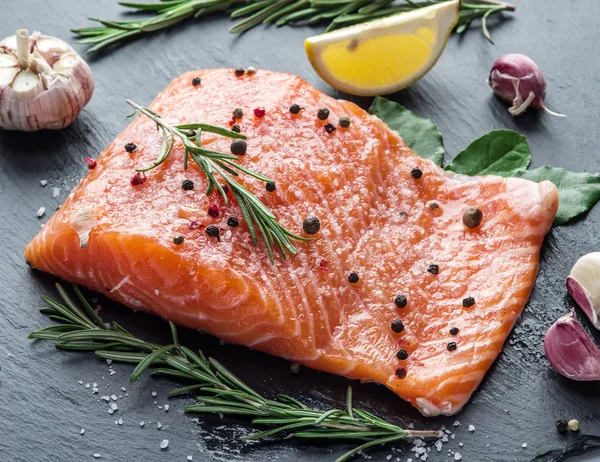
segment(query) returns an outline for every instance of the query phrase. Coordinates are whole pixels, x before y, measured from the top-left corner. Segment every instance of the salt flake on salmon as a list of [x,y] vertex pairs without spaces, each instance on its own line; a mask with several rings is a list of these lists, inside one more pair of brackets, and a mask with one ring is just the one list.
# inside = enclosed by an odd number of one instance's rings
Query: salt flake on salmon
[[[239,163],[276,181],[276,188],[267,188],[258,180],[240,177],[239,181],[271,210],[283,227],[302,235],[303,221],[310,216],[318,217],[320,228],[311,241],[295,241],[297,255],[270,263],[263,241],[255,248],[242,212],[235,200],[226,205],[218,194],[205,195],[206,177],[194,164],[183,170],[183,146],[176,142],[168,159],[146,175],[146,181],[134,187],[130,183],[132,172],[141,165],[151,165],[160,151],[161,138],[152,119],[139,117],[110,144],[84,179],[24,251],[31,266],[93,289],[133,308],[152,312],[180,325],[201,329],[229,342],[245,345],[310,367],[358,379],[382,383],[427,415],[454,414],[465,405],[497,356],[529,296],[537,273],[540,249],[558,208],[558,193],[553,183],[492,176],[470,177],[447,172],[414,154],[383,122],[353,104],[328,97],[293,75],[264,71],[239,78],[230,69],[190,72],[173,81],[149,107],[168,123],[182,124],[199,122],[228,127],[233,109],[242,108],[244,115],[235,122],[247,138],[247,151]],[[89,210],[91,227],[85,248],[71,220]],[[205,133],[202,146],[227,153],[231,141]],[[477,226],[467,227],[462,218],[468,207],[478,207],[482,217]],[[325,121],[316,116],[322,107],[330,111]],[[219,241],[206,233],[209,226],[218,231]],[[193,189],[181,188],[186,179],[198,186]],[[138,148],[130,153],[123,146],[133,142]],[[264,116],[253,115],[253,108],[264,108]],[[179,246],[172,241],[175,235],[185,238]],[[215,203],[220,214],[206,213]],[[201,78],[202,86],[193,86],[193,78]],[[232,216],[237,226],[227,226]],[[297,104],[305,110],[290,111]]]

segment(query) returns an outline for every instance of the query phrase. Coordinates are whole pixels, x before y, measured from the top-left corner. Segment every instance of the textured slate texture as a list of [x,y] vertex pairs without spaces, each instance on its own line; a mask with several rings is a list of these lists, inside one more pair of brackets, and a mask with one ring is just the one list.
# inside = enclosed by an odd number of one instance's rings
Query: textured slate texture
[[[196,460],[258,460],[303,461],[332,460],[350,445],[338,444],[298,444],[292,441],[255,444],[240,444],[235,437],[249,431],[246,421],[203,417],[199,423],[182,413],[183,400],[173,401],[168,413],[160,409],[173,383],[146,378],[131,386],[128,381],[129,366],[113,365],[116,375],[109,375],[108,365],[89,355],[57,352],[50,344],[27,341],[26,334],[49,323],[38,311],[41,294],[53,294],[53,278],[29,270],[22,257],[23,248],[48,218],[36,219],[36,210],[43,205],[51,214],[84,173],[83,158],[96,155],[127,125],[125,98],[148,104],[173,77],[192,68],[250,66],[296,73],[326,92],[342,97],[317,78],[304,55],[302,39],[318,30],[304,27],[257,29],[239,37],[227,33],[228,19],[219,18],[185,25],[147,37],[89,61],[96,78],[96,94],[79,119],[65,131],[30,134],[0,132],[0,460],[93,460],[92,453],[100,453],[104,461],[135,461],[184,460],[189,453]],[[476,28],[462,37],[452,37],[440,62],[424,79],[394,98],[420,115],[436,120],[444,135],[450,157],[475,138],[493,128],[511,128],[526,134],[532,147],[534,168],[545,164],[592,172],[600,170],[597,148],[600,104],[597,95],[600,71],[597,49],[600,5],[597,1],[520,0],[515,18],[490,26],[497,45],[487,43]],[[543,356],[542,337],[549,325],[570,307],[563,280],[578,257],[599,248],[600,206],[581,221],[553,230],[547,238],[539,277],[529,305],[495,366],[464,412],[454,418],[425,420],[390,392],[378,386],[355,384],[356,404],[399,423],[433,427],[445,424],[457,435],[439,453],[434,449],[427,460],[437,462],[451,459],[446,449],[459,450],[465,461],[559,461],[570,455],[600,447],[600,384],[574,384],[553,373]],[[348,380],[304,369],[298,376],[290,375],[287,362],[236,346],[220,346],[216,339],[190,331],[182,334],[184,341],[215,356],[260,391],[284,393],[329,405],[340,406]],[[514,120],[507,114],[506,105],[493,97],[485,81],[493,59],[509,52],[526,53],[541,65],[548,81],[548,107],[569,115],[565,120],[534,112]],[[86,16],[117,18],[122,10],[114,0],[98,1],[2,0],[0,36],[9,35],[22,26],[73,41],[68,29],[86,24]],[[137,314],[101,299],[102,312],[156,342],[167,339],[167,325],[147,315]],[[411,457],[409,443],[371,453],[375,461]],[[558,436],[553,422],[560,417],[580,419],[580,433]],[[117,413],[111,416],[99,395],[120,394]],[[97,382],[101,392],[95,396],[78,381]],[[165,437],[171,441],[167,452],[158,446]],[[370,99],[352,99],[367,108]],[[474,434],[467,431],[468,424],[476,425]],[[461,421],[461,427],[451,427],[455,419]],[[42,179],[50,181],[45,188],[39,186]],[[114,423],[121,416],[123,426]]]

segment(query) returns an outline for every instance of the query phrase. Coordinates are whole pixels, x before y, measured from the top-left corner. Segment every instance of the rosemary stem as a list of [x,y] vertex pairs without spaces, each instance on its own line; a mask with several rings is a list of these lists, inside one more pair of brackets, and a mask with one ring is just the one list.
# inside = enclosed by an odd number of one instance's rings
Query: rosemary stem
[[[478,3],[483,4],[492,5],[500,7],[505,10],[513,12],[516,11],[516,6],[511,4],[495,0],[473,0],[474,3]],[[468,1],[469,4],[472,1]],[[461,4],[463,0],[461,0]]]

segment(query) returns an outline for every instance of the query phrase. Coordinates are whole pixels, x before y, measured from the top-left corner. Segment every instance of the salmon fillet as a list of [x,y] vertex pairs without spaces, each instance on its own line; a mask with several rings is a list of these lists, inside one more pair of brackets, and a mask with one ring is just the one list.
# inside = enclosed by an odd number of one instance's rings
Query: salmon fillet
[[[166,162],[148,173],[147,182],[133,187],[129,182],[136,167],[152,165],[159,151],[161,139],[154,123],[147,117],[136,118],[100,155],[96,169],[90,171],[25,250],[26,260],[34,267],[100,292],[134,309],[148,311],[184,326],[202,329],[226,341],[251,347],[314,368],[348,377],[382,383],[427,415],[454,414],[465,405],[493,362],[526,303],[536,277],[541,246],[558,207],[558,194],[554,184],[493,176],[469,177],[447,172],[415,154],[383,122],[350,102],[334,100],[294,75],[265,71],[237,78],[232,70],[217,69],[186,73],[172,82],[149,107],[171,124],[201,122],[227,127],[235,107],[245,110],[239,125],[248,138],[248,152],[239,163],[276,180],[276,191],[266,192],[264,184],[247,177],[240,180],[270,208],[284,227],[301,235],[303,219],[312,213],[320,219],[321,229],[312,242],[294,241],[299,254],[270,263],[263,242],[255,247],[237,204],[226,206],[218,194],[205,195],[206,179],[195,164],[183,171],[183,148],[179,141]],[[478,206],[485,216],[480,227],[468,230],[461,220],[467,206]],[[232,140],[205,133],[203,145],[227,153]],[[81,248],[76,225],[86,216],[92,226],[87,247]],[[350,117],[351,125],[328,134],[323,125],[344,116]],[[221,228],[220,242],[204,233],[209,224]],[[330,109],[329,119],[323,122],[315,116],[321,106]],[[191,179],[197,187],[189,192],[181,188],[183,179]],[[397,307],[394,299],[401,294],[408,298],[405,308]],[[395,319],[401,320],[405,329],[398,333],[390,326]],[[218,217],[208,216],[207,209],[214,204],[221,210]],[[241,226],[229,229],[227,219],[237,216]],[[186,237],[183,246],[172,243],[176,232]],[[254,108],[265,107],[266,115],[260,119],[252,113]],[[289,113],[292,103],[306,108],[297,115]],[[416,166],[424,173],[418,180],[410,174]],[[129,154],[123,146],[135,142],[137,150]],[[348,282],[352,271],[360,277],[357,283]],[[431,264],[439,265],[437,275],[427,271]],[[476,303],[463,307],[463,299],[472,297]],[[405,360],[396,356],[401,348],[409,354]],[[403,379],[397,375],[399,367],[407,373]],[[202,85],[191,84],[195,77],[201,78]]]

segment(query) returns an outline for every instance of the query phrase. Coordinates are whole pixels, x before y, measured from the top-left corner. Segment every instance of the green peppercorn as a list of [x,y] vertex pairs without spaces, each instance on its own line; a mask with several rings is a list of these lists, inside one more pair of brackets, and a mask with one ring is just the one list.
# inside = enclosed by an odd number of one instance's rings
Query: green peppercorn
[[319,109],[317,115],[318,119],[323,120],[327,120],[331,111],[325,107]]
[[265,184],[265,187],[268,192],[274,192],[276,190],[276,186],[275,183],[272,183],[270,182]]
[[230,148],[230,149],[233,154],[241,156],[246,154],[247,150],[247,145],[246,141],[240,139],[236,139],[231,143]]
[[176,245],[182,245],[184,242],[184,236],[180,234],[176,234],[173,238],[173,243]]
[[244,113],[242,109],[240,108],[235,108],[233,112],[233,116],[237,119],[241,119],[243,117]]
[[406,307],[407,303],[407,298],[405,295],[401,294],[400,294],[398,295],[397,295],[394,301],[395,303],[398,308],[402,308]]
[[348,281],[353,284],[357,283],[359,281],[359,277],[357,273],[353,272],[351,273],[350,273],[348,277]]
[[483,215],[480,209],[476,207],[468,207],[465,211],[463,215],[463,222],[466,227],[472,229],[477,227],[482,223]]
[[350,119],[346,116],[342,116],[338,121],[338,125],[343,128],[347,128],[349,127],[351,123]]
[[313,215],[310,215],[304,219],[303,224],[303,229],[305,233],[312,235],[317,233],[320,229],[320,221],[317,217]]
[[192,180],[187,179],[182,182],[182,188],[187,191],[195,189],[194,188],[194,184]]
[[404,349],[400,349],[397,353],[396,355],[399,360],[406,360],[408,357],[409,356],[407,351]]
[[234,69],[236,70],[234,71],[235,75],[239,77],[239,76],[243,76],[245,73],[245,69],[240,67]]

